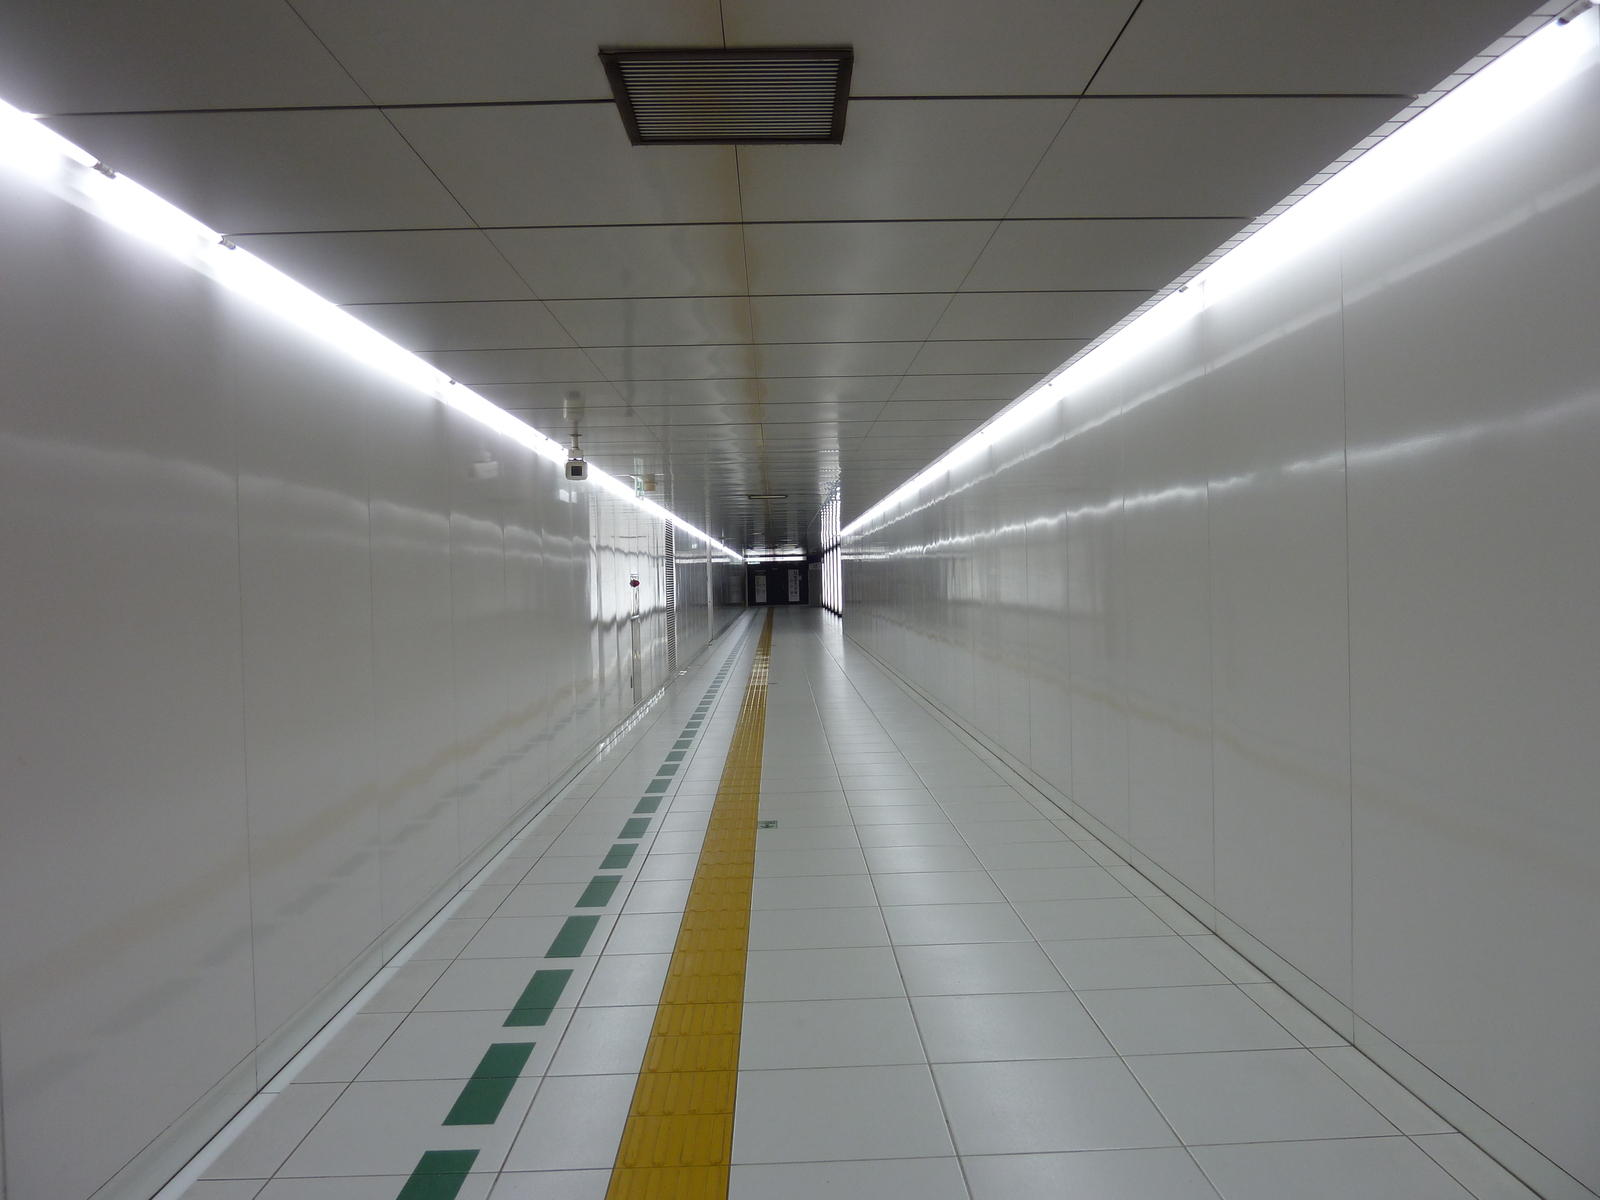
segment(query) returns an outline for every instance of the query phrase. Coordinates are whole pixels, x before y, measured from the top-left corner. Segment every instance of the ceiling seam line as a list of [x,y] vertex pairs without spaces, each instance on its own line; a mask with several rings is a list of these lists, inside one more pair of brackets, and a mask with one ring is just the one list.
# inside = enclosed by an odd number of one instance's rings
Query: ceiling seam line
[[[1133,288],[971,290],[962,292],[929,291],[925,292],[773,293],[756,293],[749,299],[828,298],[851,297],[984,295],[1045,295],[1152,294],[1161,289],[1151,287]],[[581,297],[535,297],[544,303],[595,303],[625,300],[657,300],[746,299],[743,294],[714,293],[702,295],[601,296]],[[336,302],[339,307],[368,307],[431,304],[502,304],[534,302],[526,299],[489,299],[485,300],[361,300]],[[933,339],[938,340],[1053,340],[1049,339]],[[887,341],[916,341],[902,338]],[[835,344],[830,341],[810,344]]]
[[424,226],[231,231],[230,237],[249,237],[333,236],[402,233],[443,233],[476,230],[487,232],[565,231],[573,230],[762,227],[861,225],[974,224],[1003,220],[1031,223],[1196,222],[1245,221],[1255,219],[1251,214],[1184,214],[1180,215],[1089,215],[1014,217],[1003,215],[964,217],[906,217],[795,219],[751,221],[676,221],[555,224]]
[[[154,116],[247,115],[285,113],[397,111],[518,108],[615,105],[614,97],[465,101],[431,101],[354,104],[205,107],[191,108],[86,110],[30,114],[42,120]],[[1419,99],[1419,94],[1366,92],[1340,93],[1243,92],[1239,93],[1058,93],[920,94],[850,95],[849,102],[1031,101],[1089,100],[1094,101],[1186,100],[1398,100],[1410,102]]]
[[[571,333],[497,243],[481,228],[472,212],[443,179],[405,134],[380,107],[379,111],[386,123],[438,185],[471,223],[473,228],[528,291],[531,298],[541,305],[552,321],[571,339]],[[361,93],[371,99],[371,95],[351,70],[347,67],[295,5],[293,0],[282,1]],[[606,380],[606,371],[584,351],[585,357],[602,377]],[[652,430],[649,435],[660,445]]]
[[[961,280],[941,311],[939,317],[929,329],[929,336],[924,338],[912,360],[913,365],[932,339],[931,334],[949,311],[957,295],[974,293],[963,293],[961,287],[971,275],[977,264],[990,246],[1037,172],[1039,167],[1059,140],[1062,133],[1076,112],[1081,101],[1074,100],[1068,109],[1050,140],[1041,151],[1038,157],[1007,206],[1005,213],[995,224],[989,235],[970,263]],[[867,438],[872,436],[887,405],[895,400],[907,378],[911,378],[908,364],[907,372],[903,373],[873,420],[863,437]],[[1142,1],[1136,0],[1135,11]],[[1114,48],[1117,39],[1113,39],[1111,48]],[[1107,56],[1112,52],[1108,47]],[[841,506],[841,519],[844,511]],[[1126,29],[1126,21],[1122,29]],[[1116,38],[1121,36],[1120,30]],[[1092,84],[1092,74],[1089,82]]]

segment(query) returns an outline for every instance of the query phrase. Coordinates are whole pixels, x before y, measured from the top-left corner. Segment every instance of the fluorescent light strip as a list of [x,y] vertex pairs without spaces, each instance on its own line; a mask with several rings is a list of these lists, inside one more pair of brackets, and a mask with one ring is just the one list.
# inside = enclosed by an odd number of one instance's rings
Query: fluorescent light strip
[[851,537],[935,480],[1132,359],[1214,303],[1277,270],[1297,254],[1326,240],[1388,199],[1419,182],[1593,62],[1600,43],[1600,15],[1592,7],[1563,26],[1552,20],[1312,191],[1196,276],[1184,289],[1170,293],[1134,321],[1019,398],[991,420],[840,530],[841,539]]
[[[553,462],[566,462],[567,452],[563,446],[448,376],[303,285],[243,249],[231,247],[220,234],[127,177],[104,169],[90,154],[11,105],[0,100],[0,165],[52,194],[158,248],[171,257],[279,315],[307,333],[344,350],[358,360],[455,409]],[[657,503],[635,495],[634,489],[591,464],[589,479],[620,499],[671,523],[679,529],[737,562],[744,557]]]

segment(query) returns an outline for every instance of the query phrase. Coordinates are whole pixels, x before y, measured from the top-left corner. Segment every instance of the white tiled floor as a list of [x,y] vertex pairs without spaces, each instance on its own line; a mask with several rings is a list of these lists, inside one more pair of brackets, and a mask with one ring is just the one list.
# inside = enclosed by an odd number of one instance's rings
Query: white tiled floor
[[[1532,1196],[1462,1137],[1045,800],[1017,787],[841,637],[833,619],[813,610],[779,611],[771,668],[762,817],[777,823],[759,834],[732,1182],[733,1200],[976,1200],[1068,1196],[1108,1200],[1481,1200]],[[545,952],[729,652],[724,645],[538,821],[529,836],[190,1190],[191,1200],[394,1200],[422,1150],[478,1149],[461,1200],[600,1200],[606,1185],[746,676],[748,641],[628,870],[580,958],[547,960]],[[497,1121],[487,1127],[440,1124],[488,1044],[532,1040],[537,1046]],[[546,1026],[505,1028],[501,1023],[536,969],[574,972]]]

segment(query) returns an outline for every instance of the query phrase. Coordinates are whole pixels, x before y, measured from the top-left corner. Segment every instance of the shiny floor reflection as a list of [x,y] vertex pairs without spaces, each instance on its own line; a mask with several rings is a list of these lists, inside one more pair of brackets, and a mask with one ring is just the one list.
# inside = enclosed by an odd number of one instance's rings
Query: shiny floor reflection
[[[1078,1195],[1104,1200],[1482,1199],[1533,1195],[1052,805],[1012,783],[842,637],[835,619],[815,610],[779,610],[773,657],[730,1194],[739,1200],[827,1197],[942,1200]],[[604,1195],[748,669],[753,639],[714,654],[535,825],[533,833],[187,1194],[194,1200],[393,1200],[401,1195],[598,1200]],[[426,1151],[440,1172],[419,1190],[414,1172]]]

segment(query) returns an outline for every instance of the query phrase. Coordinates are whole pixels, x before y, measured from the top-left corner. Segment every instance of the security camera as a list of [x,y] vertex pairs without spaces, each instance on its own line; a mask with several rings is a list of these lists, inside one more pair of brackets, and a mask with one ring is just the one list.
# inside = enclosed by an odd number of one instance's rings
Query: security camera
[[572,442],[565,465],[565,478],[570,481],[583,481],[587,479],[587,464],[581,453],[578,434],[575,429],[572,435]]

